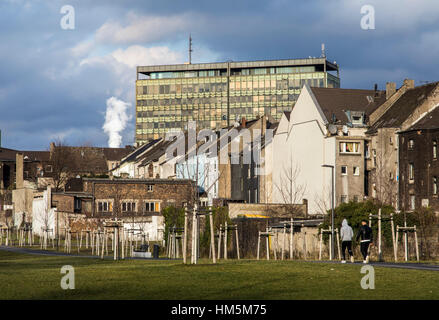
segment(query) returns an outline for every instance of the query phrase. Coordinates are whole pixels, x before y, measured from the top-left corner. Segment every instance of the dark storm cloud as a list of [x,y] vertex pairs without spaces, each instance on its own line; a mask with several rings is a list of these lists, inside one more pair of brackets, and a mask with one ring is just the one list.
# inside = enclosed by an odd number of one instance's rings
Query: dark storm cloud
[[[326,44],[328,59],[337,61],[341,67],[342,86],[352,88],[372,88],[375,82],[383,87],[386,81],[395,81],[400,85],[404,77],[430,81],[439,79],[436,60],[439,53],[439,4],[435,1],[423,0],[415,1],[354,1],[350,0],[324,1],[288,1],[284,0],[264,1],[133,1],[76,0],[66,2],[76,9],[76,29],[71,31],[62,30],[59,25],[61,8],[66,1],[46,1],[4,0],[0,4],[0,128],[3,132],[3,145],[14,148],[45,149],[51,140],[58,136],[73,144],[87,141],[99,145],[106,145],[107,139],[102,130],[107,99],[113,95],[119,95],[134,106],[134,67],[128,61],[125,66],[111,54],[121,48],[123,57],[136,58],[136,52],[142,52],[142,48],[165,46],[184,57],[186,38],[190,31],[194,39],[194,57],[204,61],[231,59],[235,60],[319,57],[321,42]],[[372,4],[376,12],[376,30],[364,30],[360,29],[361,7],[365,4]],[[143,20],[147,22],[153,18],[167,22],[155,30],[144,30]],[[132,143],[134,132],[134,118],[124,133],[124,143]],[[109,31],[97,39],[96,34],[104,24]],[[127,31],[138,30],[139,36],[125,37]],[[138,45],[129,56],[122,50]],[[120,39],[112,38],[113,33],[119,31]],[[150,33],[161,31],[159,38]],[[177,56],[170,61],[180,61]]]

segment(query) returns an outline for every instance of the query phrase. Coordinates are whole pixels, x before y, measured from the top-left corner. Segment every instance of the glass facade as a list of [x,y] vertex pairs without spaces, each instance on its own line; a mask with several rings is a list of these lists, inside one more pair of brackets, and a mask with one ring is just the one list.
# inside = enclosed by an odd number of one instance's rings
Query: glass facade
[[271,115],[274,119],[279,120],[283,112],[291,110],[304,84],[314,87],[339,87],[339,78],[322,70],[317,66],[282,66],[280,67],[236,68],[227,69],[223,68],[207,70],[167,71],[163,72],[138,72],[138,79],[136,83],[136,142],[142,144],[149,140],[164,136],[169,130],[184,129],[188,121],[196,121],[198,129],[206,128],[219,129],[231,124],[236,120],[244,117],[250,121],[264,114]]

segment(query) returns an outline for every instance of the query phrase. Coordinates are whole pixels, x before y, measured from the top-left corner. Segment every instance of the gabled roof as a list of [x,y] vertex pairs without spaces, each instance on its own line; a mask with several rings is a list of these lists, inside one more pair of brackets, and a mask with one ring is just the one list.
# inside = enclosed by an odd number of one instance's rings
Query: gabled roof
[[126,156],[126,157],[123,158],[120,164],[127,162],[135,161],[137,157],[150,148],[162,140],[162,138],[159,138],[146,143],[137,148]]
[[43,161],[47,162],[50,161],[50,151],[22,151],[24,157],[31,161]]
[[19,151],[15,150],[6,148],[0,148],[0,161],[15,161],[16,159],[16,153]]
[[407,130],[408,131],[414,130],[431,129],[439,129],[439,107],[437,107],[425,115],[418,121]]
[[153,146],[150,150],[148,150],[146,154],[140,158],[142,160],[140,165],[138,166],[143,166],[147,165],[152,162],[157,161],[161,156],[165,154],[168,147],[173,143],[174,143],[174,140],[166,141],[168,140],[163,140]]
[[310,87],[311,90],[328,121],[331,122],[334,114],[338,124],[346,124],[349,120],[345,112],[346,111],[364,111],[367,117],[380,106],[386,99],[385,92],[372,90],[352,89],[326,88]]
[[49,161],[50,159],[50,152],[48,151],[23,151],[6,148],[1,148],[0,146],[0,161],[11,161],[15,162],[16,160],[16,154],[19,153],[23,153],[24,159],[24,161]]
[[425,101],[438,85],[438,82],[435,82],[413,88],[408,90],[385,112],[371,127],[368,131],[370,133],[376,132],[379,128],[396,128],[400,127],[421,104]]

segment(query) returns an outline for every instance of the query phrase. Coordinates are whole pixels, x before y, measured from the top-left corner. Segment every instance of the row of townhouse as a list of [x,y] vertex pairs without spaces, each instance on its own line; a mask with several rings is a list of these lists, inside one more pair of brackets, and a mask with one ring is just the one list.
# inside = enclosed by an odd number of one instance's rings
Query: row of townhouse
[[[162,138],[150,141],[126,156],[111,172],[111,176],[124,178],[189,179],[196,183],[201,202],[207,205],[229,202],[293,204],[306,203],[309,213],[324,213],[330,208],[332,192],[332,174],[334,174],[334,201],[336,206],[349,201],[360,201],[370,198],[390,204],[400,210],[414,210],[423,206],[438,207],[439,167],[437,163],[437,147],[436,130],[439,126],[436,108],[438,104],[438,82],[415,87],[413,80],[406,79],[398,90],[395,83],[387,83],[385,90],[369,90],[309,87],[305,85],[291,111],[284,113],[278,123],[267,115],[251,121],[242,120],[229,127],[215,133],[215,139],[203,137],[190,149],[187,132],[183,135],[184,155],[169,157],[166,151],[175,146],[176,139],[169,141]],[[260,144],[254,141],[259,134]],[[237,141],[237,150],[231,145]],[[251,153],[250,161],[245,157]],[[228,161],[224,161],[224,153]]]

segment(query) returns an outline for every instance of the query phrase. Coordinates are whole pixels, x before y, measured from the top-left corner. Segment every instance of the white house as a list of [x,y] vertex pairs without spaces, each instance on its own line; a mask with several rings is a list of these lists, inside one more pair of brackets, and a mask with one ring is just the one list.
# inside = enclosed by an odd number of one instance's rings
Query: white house
[[336,206],[343,202],[361,200],[365,194],[365,132],[367,128],[367,117],[386,100],[381,91],[331,88],[311,88],[305,84],[296,103],[290,113],[285,113],[281,119],[274,138],[273,197],[273,203],[299,203],[304,199],[308,200],[308,213],[325,213],[331,206],[331,168],[322,165],[334,166],[334,178],[335,184],[334,201]]

